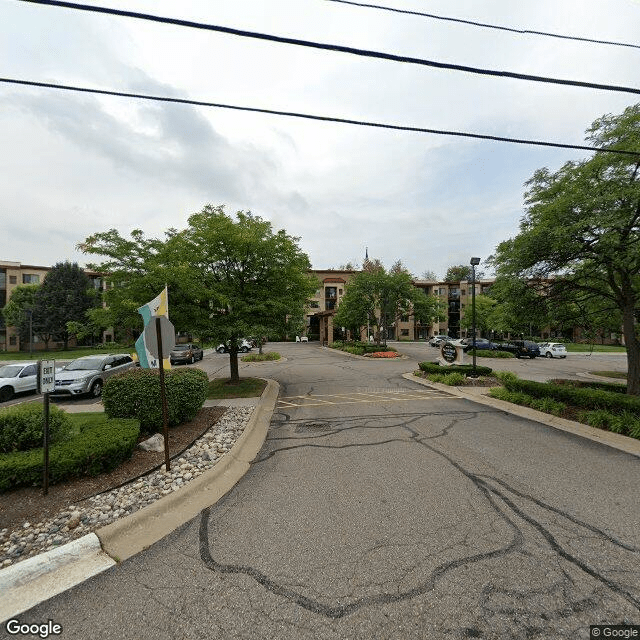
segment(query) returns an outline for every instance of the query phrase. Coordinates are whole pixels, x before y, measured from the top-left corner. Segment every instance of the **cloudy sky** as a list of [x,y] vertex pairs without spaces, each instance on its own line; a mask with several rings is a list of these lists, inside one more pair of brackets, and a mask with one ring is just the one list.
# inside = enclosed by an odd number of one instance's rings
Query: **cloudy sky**
[[[91,234],[116,227],[125,236],[136,227],[157,238],[169,227],[184,228],[190,215],[208,204],[224,204],[227,211],[250,210],[297,237],[317,270],[362,261],[366,249],[388,266],[400,258],[416,276],[429,269],[442,277],[448,266],[491,255],[497,243],[516,234],[522,213],[523,183],[540,167],[558,168],[566,160],[584,158],[587,153],[319,122],[213,108],[169,104],[0,84],[0,259],[47,266],[66,259],[84,264],[96,259],[77,252],[75,246]],[[480,76],[243,38],[236,36],[8,0],[0,0],[0,58],[4,77],[421,127],[582,144],[586,127],[603,113],[619,113],[637,100],[633,95]],[[209,0],[85,1],[89,3],[277,35],[484,68],[639,88],[640,50],[511,33],[324,0]],[[635,43],[640,30],[640,0],[540,0],[524,3],[507,0],[381,0],[375,4],[516,28]]]

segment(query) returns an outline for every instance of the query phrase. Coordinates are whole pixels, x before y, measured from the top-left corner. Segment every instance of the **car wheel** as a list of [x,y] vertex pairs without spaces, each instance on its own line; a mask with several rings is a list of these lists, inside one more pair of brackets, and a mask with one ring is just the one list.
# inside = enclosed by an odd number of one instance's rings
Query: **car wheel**
[[516,353],[514,354],[516,359],[520,359],[520,357],[521,357],[519,353]]
[[190,360],[190,364],[194,364],[195,360],[195,356],[193,355],[192,355]]
[[14,393],[14,392],[13,388],[9,386],[6,386],[1,389],[0,390],[0,402],[4,402],[9,400],[13,397]]
[[548,358],[553,358],[553,356],[551,352],[546,352],[545,357]]
[[101,397],[103,384],[99,379],[92,384],[90,391],[91,396],[95,398]]
[[249,350],[246,346],[244,346],[239,350],[243,353],[247,353]]
[[216,349],[217,353],[221,354],[224,353],[224,348],[222,347],[220,347]]

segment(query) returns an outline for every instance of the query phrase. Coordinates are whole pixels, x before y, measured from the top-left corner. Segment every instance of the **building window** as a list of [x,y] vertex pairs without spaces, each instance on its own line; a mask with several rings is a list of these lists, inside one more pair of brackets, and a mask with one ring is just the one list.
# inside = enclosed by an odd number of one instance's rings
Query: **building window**
[[314,300],[313,300],[309,302],[309,308],[315,309],[319,308],[319,302]]
[[17,277],[18,276],[12,275],[10,276],[9,277],[9,283],[14,285],[17,284]]
[[409,329],[401,329],[401,335],[404,336],[409,336]]
[[23,284],[39,284],[40,282],[40,276],[36,274],[23,274],[22,276],[22,280]]
[[9,344],[13,346],[17,345],[17,337],[15,336],[10,336],[9,339]]

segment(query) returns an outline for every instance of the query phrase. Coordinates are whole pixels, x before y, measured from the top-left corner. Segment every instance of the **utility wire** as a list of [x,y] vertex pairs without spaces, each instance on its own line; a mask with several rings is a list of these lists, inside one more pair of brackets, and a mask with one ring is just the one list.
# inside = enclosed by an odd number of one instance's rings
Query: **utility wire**
[[602,148],[545,141],[513,138],[466,132],[450,130],[443,130],[391,124],[286,111],[210,102],[181,98],[105,90],[92,88],[7,78],[0,78],[1,83],[101,95],[132,98],[142,100],[210,107],[274,115],[319,121],[362,126],[384,129],[460,137],[528,145],[609,153],[630,156],[640,159],[640,150],[633,151],[610,148]]
[[343,53],[365,57],[373,58],[482,75],[594,89],[625,93],[640,94],[639,88],[562,79],[459,65],[393,54],[338,45],[297,39],[243,30],[222,26],[117,9],[66,2],[62,0],[18,0],[32,4],[46,5],[144,20],[184,27],[206,30],[249,38]]
[[379,5],[356,2],[349,0],[327,0],[327,1],[360,7],[378,9],[403,14],[414,15],[444,21],[459,23],[484,28],[499,30],[518,34],[537,35],[575,41],[640,49],[640,45],[636,44],[605,40],[601,40],[555,33],[525,29],[519,29],[468,20],[459,18],[449,17],[416,11],[388,7]]

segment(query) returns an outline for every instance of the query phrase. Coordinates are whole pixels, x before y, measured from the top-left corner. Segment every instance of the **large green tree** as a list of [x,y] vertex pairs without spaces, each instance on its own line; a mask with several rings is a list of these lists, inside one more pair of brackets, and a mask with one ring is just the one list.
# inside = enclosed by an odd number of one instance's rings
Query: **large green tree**
[[363,271],[355,275],[348,284],[334,320],[338,325],[347,327],[358,333],[361,328],[367,326],[373,328],[378,345],[385,338],[389,327],[400,320],[403,316],[412,315],[420,322],[428,324],[445,316],[444,304],[435,296],[425,295],[423,291],[413,286],[412,275],[397,261],[388,272],[378,260],[365,262]]
[[142,327],[137,308],[154,298],[167,284],[169,292],[169,316],[176,329],[199,336],[203,340],[212,340],[230,343],[230,376],[233,382],[239,381],[238,364],[238,340],[247,335],[262,335],[266,332],[282,333],[303,316],[305,305],[317,287],[317,282],[309,275],[310,263],[308,257],[298,247],[298,238],[289,236],[284,230],[274,232],[269,222],[248,212],[238,212],[233,216],[227,215],[222,206],[206,205],[202,211],[191,216],[184,230],[167,230],[163,239],[148,239],[140,229],[133,232],[130,240],[123,238],[116,230],[95,234],[79,246],[84,252],[108,257],[106,261],[92,267],[107,273],[114,286],[107,291],[106,300],[115,320],[127,328]]
[[634,155],[626,155],[600,152],[585,160],[568,162],[555,173],[546,168],[538,170],[528,182],[525,197],[526,210],[517,236],[500,244],[493,259],[498,275],[533,279],[541,282],[542,291],[548,300],[575,301],[603,311],[607,307],[621,316],[628,363],[628,393],[640,396],[640,343],[636,329],[640,300],[640,104],[628,108],[620,115],[606,115],[595,121],[587,131],[586,138],[594,148],[631,151]]
[[[39,284],[30,284],[28,285],[19,285],[14,288],[6,305],[0,312],[5,320],[5,325],[17,328],[18,333],[21,343],[26,343],[31,340],[33,325],[33,320],[32,315],[35,304],[36,292],[40,286]],[[36,331],[33,335],[38,335]]]
[[67,325],[69,321],[83,323],[86,319],[86,312],[98,305],[100,299],[89,278],[79,264],[66,261],[55,264],[46,275],[42,283],[35,291],[33,311],[33,324],[34,330],[45,342],[46,347],[51,339],[61,340],[64,344],[64,349],[67,349],[70,335]]

